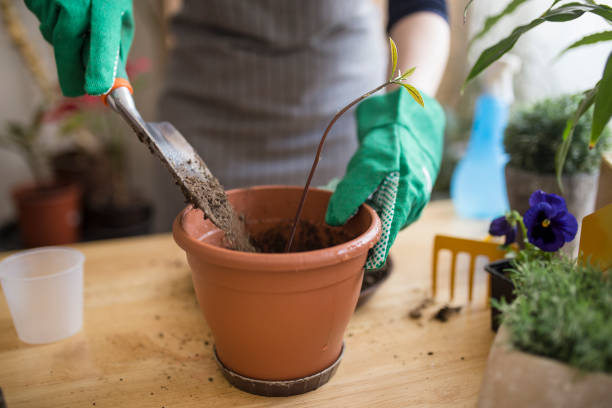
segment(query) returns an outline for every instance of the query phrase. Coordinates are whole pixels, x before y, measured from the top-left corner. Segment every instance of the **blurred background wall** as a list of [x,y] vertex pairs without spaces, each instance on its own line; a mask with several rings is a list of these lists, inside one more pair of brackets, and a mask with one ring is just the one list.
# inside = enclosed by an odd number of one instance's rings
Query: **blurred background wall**
[[[511,28],[536,16],[550,5],[550,0],[533,0],[520,7],[514,14],[500,23],[483,39],[479,41],[468,51],[468,39],[481,27],[486,16],[501,10],[509,1],[474,0],[468,14],[467,23],[463,22],[463,9],[467,0],[448,0],[452,33],[450,60],[437,97],[447,110],[448,123],[445,161],[437,187],[437,197],[445,197],[448,193],[448,184],[453,164],[461,155],[468,137],[472,118],[474,101],[480,90],[478,80],[470,85],[462,96],[460,89],[469,68],[468,63],[473,63],[479,52],[510,32]],[[604,30],[608,27],[598,17],[584,16],[570,26],[551,23],[544,24],[528,34],[517,43],[514,51],[523,61],[522,68],[515,80],[517,103],[529,101],[566,92],[577,92],[591,87],[601,75],[607,53],[605,45],[584,47],[555,60],[560,50],[585,34]],[[150,70],[135,96],[138,107],[145,119],[154,119],[156,115],[156,99],[162,84],[167,45],[170,41],[167,31],[166,17],[181,5],[179,0],[140,0],[134,2],[136,25],[135,41],[131,53],[132,58],[145,56],[151,61]],[[12,44],[2,21],[0,30],[0,131],[4,131],[8,120],[23,121],[28,119],[41,100],[41,96],[30,75]],[[0,149],[0,225],[14,218],[14,210],[10,197],[12,187],[19,183],[30,180],[32,176],[22,158],[10,149]],[[129,130],[123,129],[127,146],[130,182],[149,198],[155,181],[149,177],[153,159]],[[26,8],[22,1],[13,0],[18,15],[25,25],[27,36],[37,51],[49,76],[56,81],[52,51],[39,34],[37,20]],[[385,10],[386,0],[373,0]]]

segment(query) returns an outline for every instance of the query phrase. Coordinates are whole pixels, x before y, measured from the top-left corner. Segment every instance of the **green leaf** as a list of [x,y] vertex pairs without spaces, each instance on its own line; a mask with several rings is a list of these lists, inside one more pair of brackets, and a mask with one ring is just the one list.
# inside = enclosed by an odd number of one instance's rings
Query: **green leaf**
[[564,165],[573,137],[574,129],[580,118],[591,106],[594,103],[596,95],[598,94],[599,85],[598,83],[595,87],[585,92],[582,100],[581,101],[572,117],[567,120],[565,128],[562,135],[562,141],[555,155],[555,164],[557,183],[561,191],[563,192],[563,187],[561,179]]
[[592,4],[593,10],[591,10],[591,12],[600,16],[604,18],[610,22],[612,22],[612,9],[610,6],[598,4]]
[[549,9],[539,17],[533,20],[529,23],[515,28],[509,36],[483,51],[469,73],[464,83],[463,88],[465,88],[466,84],[478,75],[491,64],[500,58],[511,49],[522,35],[539,25],[547,21],[554,22],[561,22],[573,20],[588,12],[594,13],[602,16],[608,19],[612,19],[612,9],[606,6],[577,3],[574,2],[562,5],[554,9]]
[[609,120],[612,115],[612,53],[610,53],[601,79],[599,85],[599,90],[595,98],[594,105],[593,119],[591,131],[591,139],[589,145],[591,148],[595,145]]
[[409,76],[413,74],[416,69],[416,67],[413,67],[401,75],[398,79],[398,80],[403,81],[401,80],[406,80]]
[[415,101],[423,107],[424,107],[424,102],[422,97],[417,89],[411,85],[404,83],[398,83],[401,85],[408,91]]
[[463,17],[464,23],[464,25],[467,19],[467,15],[469,7],[470,7],[474,0],[468,0],[468,1],[465,7],[464,8],[464,13]]
[[606,31],[602,32],[596,33],[588,35],[577,41],[573,43],[569,46],[559,53],[558,58],[563,54],[569,50],[586,45],[590,45],[599,42],[603,42],[612,40],[612,31]]
[[390,46],[392,62],[392,69],[391,74],[389,80],[391,81],[394,77],[396,71],[397,65],[397,61],[398,57],[397,48],[395,43],[391,37],[389,37]]
[[512,48],[522,34],[543,23],[543,19],[539,18],[534,20],[528,24],[515,28],[511,34],[494,45],[484,50],[470,71],[464,83],[463,87],[491,64],[500,58]]
[[517,8],[528,0],[512,0],[502,11],[495,15],[490,16],[485,20],[483,28],[470,40],[469,45],[473,44],[477,39],[481,38],[495,25],[505,16],[510,14],[514,12]]

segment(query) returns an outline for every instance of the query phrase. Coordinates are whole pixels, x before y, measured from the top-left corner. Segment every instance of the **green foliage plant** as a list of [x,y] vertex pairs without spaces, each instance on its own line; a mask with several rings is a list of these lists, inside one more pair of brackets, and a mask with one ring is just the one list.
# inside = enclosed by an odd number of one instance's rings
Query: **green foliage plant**
[[[555,168],[554,161],[556,153],[562,142],[560,137],[566,125],[567,118],[575,111],[580,101],[580,96],[565,95],[552,99],[544,99],[533,104],[521,106],[513,112],[505,132],[504,141],[505,150],[509,156],[509,166],[516,168],[541,174],[555,174]],[[589,109],[577,122],[574,129],[574,136],[568,149],[564,169],[564,173],[568,175],[579,173],[593,173],[598,169],[601,159],[602,152],[610,147],[610,129],[605,129],[598,144],[592,149],[587,148],[590,137],[593,111]]]
[[[513,48],[520,37],[527,32],[544,23],[565,23],[576,19],[587,13],[599,16],[607,22],[612,24],[612,8],[607,5],[598,3],[592,0],[565,2],[561,0],[551,0],[551,5],[544,13],[535,19],[523,25],[517,27],[506,37],[483,51],[471,69],[465,81],[464,86],[476,77],[489,66]],[[566,125],[558,137],[562,140],[557,150],[555,158],[555,165],[558,183],[561,187],[561,176],[572,140],[575,128],[580,119],[590,107],[594,106],[590,136],[588,145],[591,149],[597,144],[612,114],[612,50],[608,56],[601,78],[593,87],[582,94],[581,100],[576,109],[566,120]],[[475,35],[474,40],[484,37],[494,25],[529,0],[512,0],[501,12],[487,19],[479,33]],[[591,34],[569,45],[563,52],[594,43],[612,41],[612,31]],[[470,0],[466,6],[465,14],[474,0]]]
[[597,372],[612,373],[612,300],[612,280],[609,271],[605,272],[587,262],[579,262],[563,256],[545,259],[529,259],[515,265],[510,274],[515,286],[516,299],[511,303],[492,301],[492,305],[502,311],[502,322],[509,331],[511,343],[517,350],[560,361],[585,372]]
[[41,132],[41,128],[43,124],[44,112],[44,108],[38,108],[33,113],[30,118],[29,122],[22,123],[15,121],[8,121],[5,129],[0,132],[0,148],[4,148],[18,152],[23,157],[31,171],[34,179],[37,185],[42,185],[46,183],[45,171],[46,159],[45,155],[40,152],[37,142]]

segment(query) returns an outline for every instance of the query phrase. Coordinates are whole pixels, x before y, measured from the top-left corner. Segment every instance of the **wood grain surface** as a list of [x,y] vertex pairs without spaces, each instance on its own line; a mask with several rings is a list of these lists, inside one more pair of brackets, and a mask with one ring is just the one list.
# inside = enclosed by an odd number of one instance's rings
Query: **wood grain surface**
[[486,223],[461,220],[455,217],[449,201],[430,203],[419,221],[402,232],[391,252],[396,266],[391,276],[369,302],[355,312],[345,335],[346,353],[337,373],[328,384],[311,393],[287,398],[268,398],[251,395],[235,389],[227,383],[216,366],[212,352],[213,338],[197,306],[184,253],[177,247],[170,234],[76,245],[85,255],[85,320],[83,330],[71,338],[51,344],[31,346],[20,342],[14,330],[4,295],[0,295],[0,383],[8,408],[29,407],[268,407],[409,407],[475,406],[487,355],[494,336],[489,327],[489,313],[484,300],[484,273],[477,273],[475,299],[471,305],[467,305],[467,278],[457,277],[455,304],[464,306],[461,312],[445,323],[430,318],[445,302],[444,292],[449,283],[439,283],[439,298],[416,320],[408,317],[408,312],[429,295],[433,235],[443,233],[466,237],[480,237],[486,234]]

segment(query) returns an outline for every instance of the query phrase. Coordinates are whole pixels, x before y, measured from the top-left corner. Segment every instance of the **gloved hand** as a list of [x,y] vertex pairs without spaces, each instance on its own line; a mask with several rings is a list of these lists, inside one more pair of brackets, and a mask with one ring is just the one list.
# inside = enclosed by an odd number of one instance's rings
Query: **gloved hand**
[[396,91],[364,100],[358,107],[356,113],[358,128],[359,148],[348,164],[346,175],[339,183],[328,205],[326,221],[329,225],[342,225],[355,214],[361,204],[367,201],[378,213],[382,222],[382,237],[370,253],[365,269],[377,269],[383,265],[399,230],[416,220],[430,198],[431,190],[440,166],[445,120],[444,111],[433,98],[423,95],[425,108],[417,104],[406,90],[401,87]]
[[132,41],[134,25],[131,0],[25,0],[26,5],[40,20],[40,30],[47,41],[53,45],[60,85],[64,95],[71,97],[79,96],[85,93],[92,95],[102,95],[110,90],[116,77],[128,78],[125,72],[125,64]]

